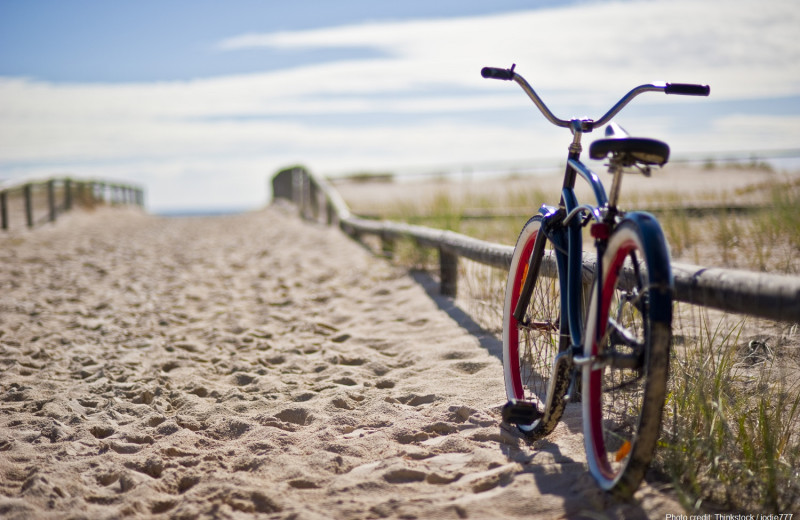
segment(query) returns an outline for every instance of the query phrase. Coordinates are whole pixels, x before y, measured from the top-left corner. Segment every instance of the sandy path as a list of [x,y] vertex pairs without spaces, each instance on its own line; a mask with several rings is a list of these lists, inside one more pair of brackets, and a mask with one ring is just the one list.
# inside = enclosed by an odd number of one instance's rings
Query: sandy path
[[618,503],[599,492],[586,472],[577,409],[552,437],[531,449],[500,427],[498,407],[504,400],[496,339],[482,336],[458,310],[430,297],[423,285],[332,229],[302,222],[286,208],[275,207],[243,216],[208,219],[162,219],[120,210],[70,215],[51,227],[0,236],[0,516],[9,518],[98,518],[139,517],[190,518],[542,518],[614,518],[661,517],[681,510],[673,500],[645,485],[634,503]]

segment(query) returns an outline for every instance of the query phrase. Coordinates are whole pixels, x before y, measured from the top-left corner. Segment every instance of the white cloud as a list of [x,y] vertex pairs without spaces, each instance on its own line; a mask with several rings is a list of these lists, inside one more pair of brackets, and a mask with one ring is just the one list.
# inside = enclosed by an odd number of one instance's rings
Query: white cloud
[[[796,66],[800,58],[795,29],[800,25],[800,9],[785,0],[730,0],[722,9],[716,0],[603,2],[561,8],[447,20],[372,23],[312,30],[266,34],[248,34],[220,41],[219,48],[230,51],[258,47],[315,49],[336,47],[369,48],[390,53],[389,67],[374,68],[371,63],[358,74],[347,63],[335,70],[350,76],[346,91],[369,91],[435,83],[475,87],[481,83],[477,73],[481,65],[507,66],[514,60],[535,80],[535,87],[616,95],[623,88],[654,80],[689,81],[716,84],[715,97],[758,97],[799,93],[800,75]],[[343,75],[319,76],[324,89],[336,90]]]
[[[262,47],[278,49],[365,48],[382,52],[384,58],[350,59],[265,73],[174,82],[127,84],[56,84],[17,78],[0,78],[0,176],[6,177],[69,168],[76,173],[146,180],[156,206],[253,203],[263,198],[267,176],[283,165],[302,161],[324,173],[368,168],[395,169],[417,165],[464,164],[508,158],[555,158],[565,147],[569,137],[545,123],[516,85],[480,79],[482,65],[509,66],[513,61],[561,118],[580,108],[597,117],[631,86],[655,80],[711,83],[713,100],[800,96],[800,45],[794,33],[800,25],[800,9],[783,0],[730,0],[722,9],[715,0],[681,1],[598,2],[559,9],[540,10],[484,17],[363,24],[306,31],[233,36],[217,44],[225,53]],[[800,122],[796,117],[734,118],[701,125],[712,132],[669,132],[676,122],[667,115],[664,119],[635,121],[637,127],[654,131],[673,145],[673,150],[695,151],[792,146],[800,140]],[[650,95],[648,102],[696,103]],[[175,179],[192,180],[193,191],[180,190]],[[514,111],[530,116],[526,123],[506,116]],[[325,125],[308,122],[325,115]],[[698,127],[697,121],[686,121],[686,128]]]

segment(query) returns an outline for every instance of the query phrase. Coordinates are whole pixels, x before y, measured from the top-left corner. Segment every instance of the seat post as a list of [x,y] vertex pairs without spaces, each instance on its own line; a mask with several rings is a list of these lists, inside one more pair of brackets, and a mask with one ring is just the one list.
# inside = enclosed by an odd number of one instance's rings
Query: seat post
[[621,184],[623,173],[623,165],[621,160],[616,156],[612,156],[608,170],[612,177],[612,183],[610,191],[608,204],[611,209],[616,210]]

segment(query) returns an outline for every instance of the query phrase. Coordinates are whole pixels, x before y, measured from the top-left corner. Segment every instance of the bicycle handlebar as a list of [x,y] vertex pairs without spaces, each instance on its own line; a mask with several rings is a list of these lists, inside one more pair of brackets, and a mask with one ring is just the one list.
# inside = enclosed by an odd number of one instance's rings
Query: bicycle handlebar
[[570,128],[574,131],[589,132],[594,128],[603,125],[609,121],[636,96],[645,92],[661,91],[667,94],[701,96],[708,96],[710,92],[710,87],[706,85],[675,83],[649,84],[639,86],[633,89],[616,103],[606,114],[596,121],[590,119],[580,120],[576,119],[570,120],[559,119],[553,114],[524,78],[520,75],[514,72],[515,64],[509,69],[505,69],[493,67],[484,67],[481,71],[481,75],[485,78],[505,80],[512,80],[519,84],[536,106],[549,121],[557,126]]
[[674,83],[667,83],[665,89],[665,94],[673,94],[697,96],[708,96],[710,93],[710,87],[706,85],[684,84]]
[[512,69],[505,69],[493,67],[484,67],[481,71],[482,77],[487,78],[497,79],[504,80],[512,80],[514,75],[513,69],[515,65],[512,65]]

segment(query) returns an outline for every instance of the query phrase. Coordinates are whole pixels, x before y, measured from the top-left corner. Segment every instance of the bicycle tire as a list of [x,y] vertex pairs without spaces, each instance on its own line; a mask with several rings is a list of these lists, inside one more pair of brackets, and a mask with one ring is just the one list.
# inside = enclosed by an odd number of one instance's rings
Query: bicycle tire
[[584,349],[584,356],[598,356],[595,362],[583,367],[583,417],[585,445],[590,472],[602,488],[627,498],[637,490],[653,456],[660,429],[667,382],[671,336],[671,318],[672,292],[668,250],[659,225],[653,217],[640,213],[633,218],[625,219],[612,233],[602,260],[602,285],[598,310],[598,290],[593,291],[587,322]]
[[[568,348],[569,338],[561,319],[561,273],[554,260],[553,244],[541,234],[542,216],[537,214],[527,222],[520,233],[513,255],[506,286],[503,319],[503,362],[506,394],[509,400],[533,402],[542,415],[530,425],[518,425],[520,429],[531,441],[549,434],[560,419],[566,404],[564,397],[570,384],[569,364],[562,364],[557,373],[552,373],[556,356]],[[522,326],[513,316],[528,269],[528,263],[537,240],[545,240],[541,255],[553,259],[542,263],[533,286],[531,297],[526,309],[526,316],[531,326]]]

